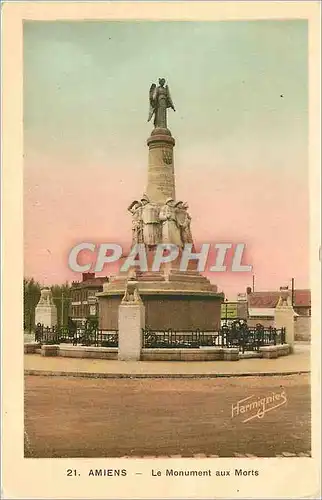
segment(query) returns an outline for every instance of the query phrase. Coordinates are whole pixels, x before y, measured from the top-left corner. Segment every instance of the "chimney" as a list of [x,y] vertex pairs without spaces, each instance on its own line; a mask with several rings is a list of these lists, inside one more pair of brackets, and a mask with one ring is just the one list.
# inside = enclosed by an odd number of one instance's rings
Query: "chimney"
[[86,273],[82,273],[82,281],[85,282],[87,281],[95,278],[95,273],[92,273],[88,272]]

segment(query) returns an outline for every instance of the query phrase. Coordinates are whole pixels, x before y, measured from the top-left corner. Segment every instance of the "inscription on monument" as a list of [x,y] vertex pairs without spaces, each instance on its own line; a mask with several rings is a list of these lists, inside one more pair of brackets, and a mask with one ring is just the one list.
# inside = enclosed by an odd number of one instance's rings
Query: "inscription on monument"
[[170,165],[172,164],[172,160],[173,156],[172,151],[169,149],[164,149],[163,152],[163,160],[165,164]]
[[165,170],[165,168],[155,167],[149,174],[149,181],[153,186],[154,190],[163,192],[170,196],[174,196],[174,191],[172,177],[173,177],[172,170],[170,169]]

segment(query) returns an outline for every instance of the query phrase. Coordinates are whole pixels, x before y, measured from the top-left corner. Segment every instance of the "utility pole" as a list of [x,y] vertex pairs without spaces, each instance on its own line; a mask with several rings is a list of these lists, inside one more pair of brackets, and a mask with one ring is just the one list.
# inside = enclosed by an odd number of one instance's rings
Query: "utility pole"
[[61,309],[60,316],[61,326],[63,326],[64,322],[64,305],[65,301],[69,301],[73,300],[69,297],[65,297],[64,292],[62,289],[61,295],[60,297],[56,296],[52,298],[56,300],[61,302]]
[[61,327],[65,326],[64,325],[64,291],[62,288],[61,303]]
[[226,297],[225,302],[226,302],[225,306],[226,304],[225,317],[225,323],[227,326],[228,314],[228,309],[227,311],[228,305],[228,300]]
[[252,278],[252,291],[254,294],[255,290],[255,275],[253,275]]
[[291,296],[292,308],[294,305],[294,278],[291,279],[292,284],[291,289]]

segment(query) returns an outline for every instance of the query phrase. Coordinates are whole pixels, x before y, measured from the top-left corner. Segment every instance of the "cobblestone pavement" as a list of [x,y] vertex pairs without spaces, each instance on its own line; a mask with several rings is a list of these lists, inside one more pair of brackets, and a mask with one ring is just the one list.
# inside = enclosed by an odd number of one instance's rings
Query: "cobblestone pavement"
[[188,362],[172,361],[168,362],[158,361],[142,361],[138,362],[94,359],[54,357],[43,357],[38,354],[28,354],[24,356],[24,367],[26,371],[33,371],[56,372],[93,375],[97,374],[102,375],[107,374],[124,376],[129,375],[196,375],[227,374],[256,373],[280,373],[303,372],[310,370],[310,344],[296,344],[294,354],[276,359],[242,359],[238,361],[218,361],[196,362],[192,361]]
[[[25,376],[25,457],[223,457],[295,457],[310,456],[310,394],[309,375],[297,375],[266,377],[199,379],[99,379],[40,376]],[[251,402],[284,392],[284,403],[274,409],[270,403],[270,410],[259,419],[254,410],[232,414],[232,407],[244,404],[241,400],[251,397]]]

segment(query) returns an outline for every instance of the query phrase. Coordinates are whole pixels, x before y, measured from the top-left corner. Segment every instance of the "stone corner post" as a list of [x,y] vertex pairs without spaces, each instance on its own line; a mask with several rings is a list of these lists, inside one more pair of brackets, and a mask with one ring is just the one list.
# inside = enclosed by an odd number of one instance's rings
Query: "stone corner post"
[[296,314],[292,306],[290,298],[288,294],[281,293],[281,295],[275,309],[274,318],[275,328],[279,329],[285,326],[286,332],[286,342],[290,347],[290,352],[293,352],[294,347],[295,317]]
[[52,327],[57,325],[57,309],[54,303],[51,290],[48,288],[43,288],[41,291],[41,296],[35,310],[35,324],[40,323],[46,327]]
[[141,357],[142,339],[142,330],[145,326],[145,307],[139,295],[136,282],[132,280],[128,280],[124,297],[118,311],[118,360],[139,361]]

